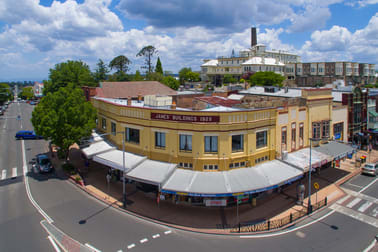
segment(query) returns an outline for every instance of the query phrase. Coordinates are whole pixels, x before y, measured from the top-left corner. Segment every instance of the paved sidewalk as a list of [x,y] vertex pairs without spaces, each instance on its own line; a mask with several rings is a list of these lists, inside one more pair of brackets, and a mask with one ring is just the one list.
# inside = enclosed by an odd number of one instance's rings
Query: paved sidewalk
[[[279,193],[273,193],[261,199],[257,199],[257,205],[245,204],[239,205],[237,218],[237,206],[220,208],[216,207],[212,208],[207,207],[191,206],[183,203],[177,204],[171,201],[162,201],[158,204],[156,200],[156,193],[146,193],[137,189],[135,184],[126,184],[127,206],[127,211],[142,217],[146,217],[155,221],[178,227],[195,231],[214,233],[228,233],[230,228],[235,227],[239,221],[242,223],[254,224],[269,219],[278,219],[289,215],[294,212],[307,207],[308,198],[305,199],[303,206],[296,205],[296,187],[299,182],[295,182],[283,190]],[[81,156],[81,151],[74,147],[70,152],[70,161],[76,168],[80,170],[84,178],[85,183],[84,190],[101,200],[116,207],[122,207],[122,182],[118,181],[112,181],[107,185],[106,176],[108,168],[91,160],[88,168],[85,167],[85,163]],[[327,197],[330,204],[345,194],[338,186],[350,178],[360,173],[360,168],[355,167],[355,158],[350,160],[342,161],[340,169],[334,168],[327,168],[323,170],[318,174],[314,173],[312,176],[312,183],[317,182],[320,186],[320,190],[316,191],[312,186],[312,194],[311,198],[312,204]],[[378,161],[378,151],[371,151],[369,160],[374,161]],[[301,180],[306,187],[305,195],[307,195],[308,178],[306,176]],[[367,152],[358,152],[359,157]],[[55,154],[54,162],[59,162]]]

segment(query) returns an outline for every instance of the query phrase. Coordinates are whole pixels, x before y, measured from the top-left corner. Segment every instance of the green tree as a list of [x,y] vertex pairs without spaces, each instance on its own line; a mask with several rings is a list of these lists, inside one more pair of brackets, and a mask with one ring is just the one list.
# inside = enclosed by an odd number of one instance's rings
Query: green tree
[[167,86],[175,90],[177,90],[179,88],[180,84],[180,82],[173,77],[171,76],[165,76],[161,82]]
[[98,82],[103,81],[107,79],[107,75],[109,72],[109,70],[105,63],[100,59],[99,60],[97,64],[97,67],[94,74],[94,78],[96,82]]
[[118,73],[119,72],[127,73],[128,69],[128,65],[132,63],[131,62],[127,57],[123,55],[120,55],[116,57],[109,63],[109,66],[111,70],[116,69]]
[[249,80],[252,85],[267,86],[282,86],[282,83],[285,79],[285,77],[279,74],[277,74],[273,72],[257,72],[250,76]]
[[158,57],[155,69],[156,74],[157,73],[159,73],[163,75],[163,70],[161,62],[159,57]]
[[190,71],[191,72],[187,72],[185,76],[187,81],[191,82],[195,82],[200,81],[200,75],[199,73]]
[[108,77],[108,81],[112,82],[131,81],[131,77],[125,73],[121,71],[117,71],[119,72],[116,72]]
[[235,83],[238,81],[234,78],[233,77],[233,76],[229,74],[227,74],[224,76],[223,83]]
[[155,72],[151,72],[153,73],[147,74],[146,78],[148,78],[146,79],[152,81],[156,81],[161,82],[162,81],[164,76],[162,74]]
[[141,75],[139,70],[136,70],[135,74],[132,79],[134,81],[143,81],[144,79],[145,78]]
[[184,85],[185,81],[187,81],[187,73],[192,71],[192,69],[190,68],[185,67],[183,68],[179,71],[179,80],[182,85],[183,83]]
[[138,57],[145,57],[145,66],[141,67],[147,70],[147,74],[151,74],[149,73],[153,72],[152,59],[154,55],[158,53],[158,52],[154,46],[150,45],[144,47],[135,55]]
[[69,82],[70,83],[74,84],[75,87],[88,86],[98,86],[92,75],[88,65],[81,61],[70,61],[69,61],[57,64],[56,64],[54,69],[50,69],[49,76],[49,80],[45,82],[44,81],[45,85],[43,91],[45,95],[50,92],[55,92],[59,90],[59,88],[67,86]]
[[95,118],[96,120],[96,111],[90,102],[87,102],[84,95],[83,90],[77,87],[73,84],[69,84],[67,87],[63,87],[53,93],[48,93],[35,108],[32,113],[31,121],[37,134],[42,136],[46,139],[51,140],[51,143],[57,145],[65,156],[67,159],[69,148],[72,144],[79,142],[82,138],[90,136],[92,129],[96,127]]
[[18,96],[22,98],[23,99],[29,100],[34,99],[34,95],[33,88],[31,87],[24,87]]
[[2,104],[8,100],[12,100],[13,98],[12,90],[11,89],[9,85],[5,83],[0,83],[0,104]]

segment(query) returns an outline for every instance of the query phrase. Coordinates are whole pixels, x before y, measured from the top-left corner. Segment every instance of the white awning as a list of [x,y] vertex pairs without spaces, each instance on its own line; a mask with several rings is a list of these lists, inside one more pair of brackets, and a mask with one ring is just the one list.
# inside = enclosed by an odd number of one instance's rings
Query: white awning
[[130,179],[145,183],[159,186],[168,179],[168,178],[174,171],[177,165],[177,164],[163,162],[151,160],[147,159],[141,163],[125,175]]
[[105,141],[102,140],[102,141],[95,142],[91,144],[89,145],[91,146],[82,149],[82,151],[87,158],[90,159],[95,155],[99,154],[112,150],[116,149],[116,148]]
[[[97,162],[113,168],[116,169],[123,171],[123,151],[117,150],[113,150],[93,156],[93,160]],[[127,152],[125,152],[125,170],[126,172],[142,163],[146,158],[145,156],[141,156]]]
[[162,192],[166,193],[206,197],[221,197],[234,196],[240,194],[249,194],[269,190],[290,182],[295,181],[303,175],[303,171],[278,160],[273,160],[253,167],[236,169],[235,170],[220,172],[204,172],[181,169],[176,169],[162,187]]
[[[305,172],[309,170],[310,148],[306,148],[293,152],[287,154],[287,158],[285,160],[284,158],[284,162],[288,163],[301,169]],[[317,151],[312,148],[311,153],[311,165],[313,169],[325,164],[333,160],[333,157],[331,156]]]
[[323,144],[318,147],[315,147],[314,149],[319,152],[330,155],[331,156],[336,160],[338,160],[347,156],[347,155],[355,153],[356,151],[353,147],[344,143],[334,141],[330,141],[330,142]]

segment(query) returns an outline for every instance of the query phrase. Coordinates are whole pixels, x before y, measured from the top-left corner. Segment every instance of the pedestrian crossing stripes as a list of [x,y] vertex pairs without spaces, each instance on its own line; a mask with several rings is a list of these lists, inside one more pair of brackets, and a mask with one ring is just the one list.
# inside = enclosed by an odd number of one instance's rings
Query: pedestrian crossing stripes
[[345,189],[345,191],[348,195],[338,201],[330,207],[330,208],[335,210],[340,213],[344,214],[353,218],[371,225],[378,228],[378,221],[377,217],[378,213],[378,199],[361,193]]
[[1,180],[5,179],[7,174],[7,170],[3,169],[2,172],[1,176]]
[[[0,180],[4,180],[8,178],[14,178],[17,177],[17,167],[15,167],[11,169],[11,172],[8,172],[8,170],[7,169],[3,169],[1,172]],[[9,177],[9,173],[10,173],[11,176]]]

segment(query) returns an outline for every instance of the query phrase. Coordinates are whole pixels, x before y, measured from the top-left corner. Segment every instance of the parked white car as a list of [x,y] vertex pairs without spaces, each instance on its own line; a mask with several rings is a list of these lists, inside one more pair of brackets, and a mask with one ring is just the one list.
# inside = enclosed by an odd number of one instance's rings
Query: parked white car
[[377,174],[377,172],[378,164],[370,163],[368,163],[364,165],[362,169],[362,174],[364,174],[376,176]]

